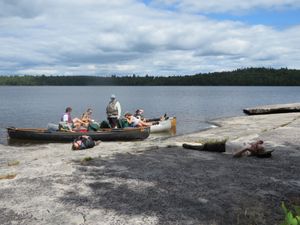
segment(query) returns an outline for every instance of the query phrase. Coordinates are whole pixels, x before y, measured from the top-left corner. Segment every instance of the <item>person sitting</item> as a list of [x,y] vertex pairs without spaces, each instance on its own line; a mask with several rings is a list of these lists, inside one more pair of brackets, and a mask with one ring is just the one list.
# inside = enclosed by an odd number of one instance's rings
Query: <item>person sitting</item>
[[101,141],[94,141],[90,136],[84,135],[82,136],[80,136],[75,139],[72,144],[72,150],[81,150],[89,148],[93,148],[94,146],[99,145]]
[[134,115],[134,117],[135,117],[143,121],[145,121],[144,114],[143,116],[144,110],[142,109],[137,109]]
[[129,124],[131,128],[132,127],[136,127],[151,126],[151,124],[143,121],[135,117],[130,113],[126,113],[124,116]]
[[134,115],[134,117],[135,117],[141,120],[142,121],[147,123],[151,125],[159,124],[159,121],[167,120],[169,117],[168,118],[166,112],[163,117],[162,115],[160,118],[158,118],[146,119],[143,114],[144,112],[144,110],[142,109],[137,109]]
[[81,120],[83,123],[82,125],[86,127],[88,127],[88,126],[92,121],[93,123],[92,117],[91,119],[92,109],[90,108],[88,108],[86,112],[84,112],[81,118]]
[[61,122],[60,125],[67,128],[67,129],[71,131],[75,128],[76,129],[80,129],[80,127],[83,122],[78,118],[76,118],[72,119],[71,115],[72,109],[71,107],[67,107],[65,111],[65,112],[61,118]]
[[240,157],[244,155],[252,156],[263,157],[270,157],[273,150],[269,151],[266,151],[263,145],[264,142],[261,140],[259,140],[257,141],[249,144],[251,145],[237,152],[232,156],[236,157]]

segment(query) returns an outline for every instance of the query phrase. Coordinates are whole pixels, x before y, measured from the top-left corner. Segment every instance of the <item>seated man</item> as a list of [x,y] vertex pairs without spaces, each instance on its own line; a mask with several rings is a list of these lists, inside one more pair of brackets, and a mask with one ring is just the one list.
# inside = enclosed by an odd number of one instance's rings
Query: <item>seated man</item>
[[71,107],[67,107],[65,111],[65,112],[61,118],[61,122],[63,123],[59,123],[63,126],[69,127],[68,128],[68,130],[72,131],[74,129],[72,128],[79,129],[80,129],[81,124],[84,122],[77,118],[72,119],[71,116],[72,109]]
[[145,121],[144,114],[143,116],[144,110],[142,109],[137,109],[134,115],[134,117],[135,117],[143,121]]

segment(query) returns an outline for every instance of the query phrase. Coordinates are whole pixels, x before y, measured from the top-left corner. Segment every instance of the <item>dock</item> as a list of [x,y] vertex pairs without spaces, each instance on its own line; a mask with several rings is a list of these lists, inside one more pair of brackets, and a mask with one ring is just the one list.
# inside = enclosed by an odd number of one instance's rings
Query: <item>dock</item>
[[248,115],[252,115],[267,114],[283,113],[300,112],[300,103],[293,103],[289,104],[283,104],[269,105],[259,106],[251,108],[247,108],[243,109],[243,112]]

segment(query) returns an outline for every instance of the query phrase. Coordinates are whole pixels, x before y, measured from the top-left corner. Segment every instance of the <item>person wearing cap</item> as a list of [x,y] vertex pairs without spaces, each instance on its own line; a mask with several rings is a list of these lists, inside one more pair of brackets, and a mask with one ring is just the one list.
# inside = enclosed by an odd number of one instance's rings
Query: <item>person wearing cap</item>
[[118,120],[120,119],[121,115],[121,106],[119,102],[119,101],[116,100],[116,96],[113,94],[112,93],[110,101],[107,106],[106,109],[107,118],[111,127],[114,128],[118,127],[117,126]]
[[144,115],[143,117],[144,110],[142,109],[137,109],[134,115],[134,117],[135,117],[143,121],[145,120]]

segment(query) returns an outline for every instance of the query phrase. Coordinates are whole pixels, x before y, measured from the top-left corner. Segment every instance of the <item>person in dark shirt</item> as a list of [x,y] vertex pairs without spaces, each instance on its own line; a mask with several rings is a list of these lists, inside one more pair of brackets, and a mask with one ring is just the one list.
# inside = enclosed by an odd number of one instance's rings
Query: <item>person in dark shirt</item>
[[100,141],[94,141],[90,136],[84,135],[82,136],[80,136],[73,141],[72,146],[72,150],[81,150],[89,148],[93,148],[95,146],[100,144]]

